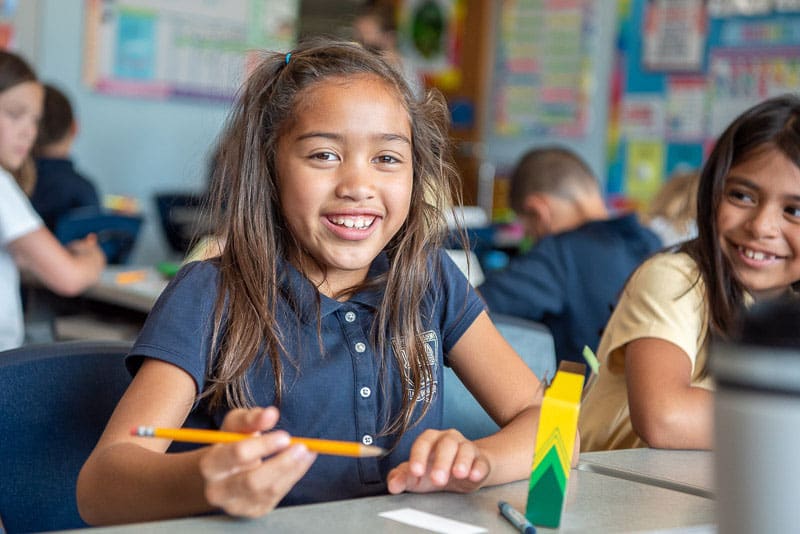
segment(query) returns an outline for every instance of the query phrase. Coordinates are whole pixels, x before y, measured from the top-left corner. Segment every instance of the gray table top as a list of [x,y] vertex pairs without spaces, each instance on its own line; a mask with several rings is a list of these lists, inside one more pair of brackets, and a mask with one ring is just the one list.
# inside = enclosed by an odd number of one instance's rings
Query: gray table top
[[[340,533],[363,532],[401,533],[422,532],[418,528],[380,517],[378,513],[405,508],[411,508],[484,528],[491,533],[513,533],[517,530],[498,513],[497,500],[505,500],[522,512],[525,508],[528,485],[527,480],[484,489],[476,493],[464,495],[448,493],[389,495],[301,506],[281,508],[258,520],[239,520],[223,516],[193,518],[93,529],[91,533],[164,532],[221,532],[234,531],[238,533],[259,532],[311,532]],[[573,470],[569,480],[567,501],[560,529],[537,528],[537,532],[627,532],[672,529],[714,529],[714,501],[686,493],[587,471]]]
[[[153,267],[146,267],[111,265],[104,270],[99,281],[84,292],[83,296],[145,313],[149,312],[158,297],[169,282]],[[120,274],[123,280],[127,273],[142,275],[129,277],[133,281],[125,282],[120,282]]]
[[583,453],[580,457],[579,470],[590,471],[680,491],[708,498],[714,498],[714,459],[712,451],[680,450],[667,450],[640,448],[620,450]]

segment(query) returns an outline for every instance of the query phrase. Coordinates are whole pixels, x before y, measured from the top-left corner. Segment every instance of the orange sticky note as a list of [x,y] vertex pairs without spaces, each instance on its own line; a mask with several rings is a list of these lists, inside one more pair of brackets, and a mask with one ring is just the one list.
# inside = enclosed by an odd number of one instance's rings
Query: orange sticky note
[[147,277],[147,271],[143,270],[138,270],[136,271],[130,271],[118,273],[115,278],[116,284],[129,284],[142,281]]

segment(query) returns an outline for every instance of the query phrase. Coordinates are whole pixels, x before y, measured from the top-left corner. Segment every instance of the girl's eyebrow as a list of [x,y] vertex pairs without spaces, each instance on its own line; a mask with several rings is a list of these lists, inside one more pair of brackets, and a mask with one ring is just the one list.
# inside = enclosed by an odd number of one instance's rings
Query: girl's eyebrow
[[[330,132],[320,132],[312,131],[299,135],[296,140],[300,141],[311,138],[323,138],[341,142],[345,136],[341,134]],[[381,134],[376,134],[371,136],[372,139],[379,141],[399,141],[410,145],[412,144],[409,138],[403,134],[393,133],[383,133]]]
[[[725,181],[736,183],[735,184],[744,186],[754,190],[760,191],[762,187],[760,187],[753,182],[746,178],[734,175],[729,175]],[[793,202],[800,202],[800,195],[790,194],[783,197],[788,201]]]
[[748,187],[752,189],[756,189],[757,190],[761,188],[756,184],[750,180],[744,177],[735,175],[728,175],[726,178],[726,182],[731,182]]

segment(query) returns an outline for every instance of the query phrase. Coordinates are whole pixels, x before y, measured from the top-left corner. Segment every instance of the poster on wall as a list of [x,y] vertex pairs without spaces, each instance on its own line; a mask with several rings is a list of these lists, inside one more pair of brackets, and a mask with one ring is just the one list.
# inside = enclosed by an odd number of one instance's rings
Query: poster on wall
[[702,67],[703,55],[706,33],[706,14],[704,0],[652,0],[647,4],[644,27],[644,47],[643,58],[645,67],[650,70],[673,71],[697,71]]
[[295,44],[299,0],[206,0],[199,2],[192,0],[86,0],[84,60],[84,82],[95,91],[109,94],[150,98],[192,97],[216,100],[231,100],[245,77],[260,50],[288,50]]
[[399,44],[403,57],[417,74],[426,80],[426,84],[447,91],[457,90],[461,83],[461,59],[463,27],[466,14],[466,2],[462,0],[405,0],[399,4],[398,25],[400,32],[400,40]]
[[595,12],[599,3],[595,0],[550,1],[538,0],[504,0],[502,4],[497,56],[495,60],[493,119],[494,133],[499,136],[545,136],[578,137],[585,135],[588,128],[592,76],[591,47],[596,39]]
[[[782,10],[753,5],[757,15],[725,12],[723,16],[708,10],[699,69],[689,68],[696,60],[682,62],[662,59],[669,54],[658,52],[659,62],[648,56],[648,17],[651,10],[667,3],[656,0],[620,0],[618,47],[609,108],[607,194],[612,205],[621,208],[644,208],[663,183],[676,173],[700,169],[716,138],[732,120],[747,108],[769,97],[797,90],[800,85],[800,13],[789,13],[785,5]],[[697,7],[689,0],[676,0],[671,6]]]

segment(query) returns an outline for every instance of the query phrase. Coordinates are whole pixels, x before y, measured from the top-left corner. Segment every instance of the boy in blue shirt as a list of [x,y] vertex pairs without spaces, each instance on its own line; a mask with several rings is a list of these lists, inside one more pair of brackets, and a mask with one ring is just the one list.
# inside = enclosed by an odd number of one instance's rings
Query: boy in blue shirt
[[587,164],[569,150],[556,147],[532,149],[522,157],[512,174],[509,195],[511,205],[525,227],[525,233],[536,241],[530,251],[512,259],[506,269],[488,272],[485,281],[478,289],[492,312],[517,316],[545,324],[553,335],[557,360],[582,361],[582,346],[597,347],[601,333],[626,279],[641,262],[661,246],[659,238],[639,223],[635,213],[610,218],[597,180]]
[[77,131],[77,125],[70,102],[62,92],[51,85],[44,85],[45,93],[43,115],[34,150],[37,177],[31,197],[31,203],[50,231],[54,232],[59,218],[76,208],[101,208],[97,191],[92,183],[75,170],[70,154]]

